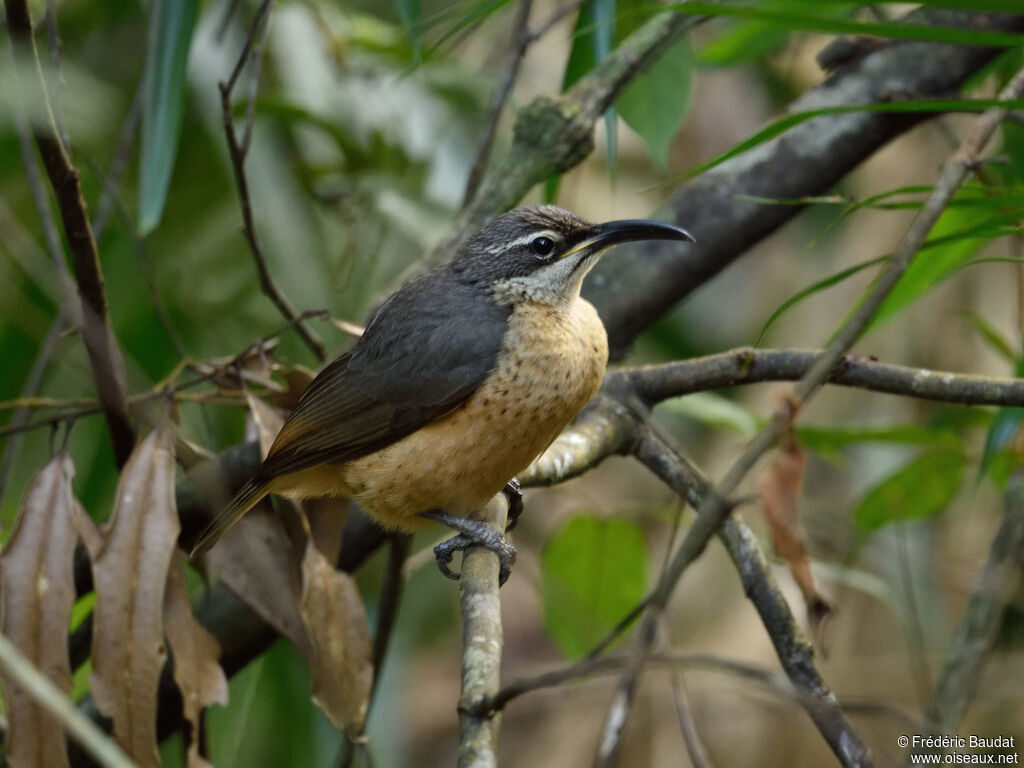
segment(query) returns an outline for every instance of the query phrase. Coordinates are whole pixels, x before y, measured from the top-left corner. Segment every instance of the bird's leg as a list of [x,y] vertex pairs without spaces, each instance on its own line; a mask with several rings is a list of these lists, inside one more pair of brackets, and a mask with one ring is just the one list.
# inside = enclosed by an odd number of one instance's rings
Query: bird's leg
[[499,576],[499,585],[503,585],[509,576],[516,557],[516,549],[502,534],[491,528],[484,522],[446,513],[439,510],[432,510],[418,514],[422,517],[436,521],[458,531],[458,535],[434,547],[435,558],[439,569],[445,576],[457,581],[461,575],[452,571],[448,566],[452,559],[454,552],[464,550],[471,546],[481,546],[492,551],[498,556],[500,565]]
[[514,477],[508,481],[503,490],[509,505],[506,528],[506,532],[513,530],[516,526],[524,509],[523,496],[518,478]]

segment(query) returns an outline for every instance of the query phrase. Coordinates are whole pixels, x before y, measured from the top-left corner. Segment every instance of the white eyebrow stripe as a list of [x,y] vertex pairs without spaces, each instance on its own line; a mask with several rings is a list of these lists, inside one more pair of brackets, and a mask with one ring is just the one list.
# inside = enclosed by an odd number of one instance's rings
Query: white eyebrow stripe
[[557,232],[550,230],[539,230],[526,235],[504,245],[504,248],[510,250],[516,247],[530,243],[536,238],[545,236],[550,238],[558,244],[561,244],[562,240],[561,236]]

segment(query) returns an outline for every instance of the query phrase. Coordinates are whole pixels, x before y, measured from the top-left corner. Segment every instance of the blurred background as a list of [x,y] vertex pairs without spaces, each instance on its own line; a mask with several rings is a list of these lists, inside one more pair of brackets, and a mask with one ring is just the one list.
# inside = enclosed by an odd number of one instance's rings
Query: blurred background
[[[272,7],[247,166],[256,226],[274,277],[296,308],[327,308],[333,317],[360,323],[376,299],[450,230],[509,45],[516,3],[287,1]],[[835,609],[818,640],[818,667],[884,766],[904,758],[896,736],[912,732],[1002,513],[1001,490],[1016,457],[1012,440],[992,441],[995,423],[1012,436],[1020,416],[835,388],[822,393],[802,417],[810,461],[799,506],[819,587]],[[228,357],[281,326],[282,318],[259,290],[226,148],[217,86],[233,69],[257,4],[240,0],[199,3],[185,71],[182,127],[165,204],[147,225],[138,144],[125,134],[147,62],[150,6],[129,0],[56,2],[62,76],[53,83],[90,209],[95,216],[112,162],[127,161],[118,195],[108,199],[99,247],[112,319],[126,362],[130,392],[147,392],[183,361]],[[768,319],[796,293],[843,270],[892,252],[915,210],[850,204],[901,188],[932,184],[972,116],[958,114],[922,124],[879,152],[834,190],[718,276],[641,336],[625,364],[666,361],[743,346],[820,348],[876,274],[868,268],[800,301],[763,332]],[[824,76],[814,58],[831,37],[740,17],[713,19],[672,51],[679,73],[650,113],[671,119],[612,116],[598,126],[595,153],[529,200],[549,199],[592,220],[648,216],[677,188],[683,172],[754,134]],[[670,491],[632,460],[611,459],[589,474],[551,490],[528,491],[515,573],[503,591],[506,680],[578,659],[642,595],[660,568],[674,531],[691,520]],[[717,766],[818,766],[835,760],[799,705],[785,695],[774,651],[727,558],[716,541],[679,585],[664,632],[674,651],[711,655],[771,673],[760,681],[730,669],[653,667],[647,672],[623,749],[622,766],[689,765],[672,697],[680,679],[702,740]],[[0,109],[0,425],[10,423],[13,400],[26,394],[65,402],[94,397],[86,356],[59,309],[58,285],[27,182],[16,122]],[[418,538],[394,639],[367,730],[373,766],[452,765],[457,741],[460,629],[454,586],[437,573],[428,555],[431,534]],[[1021,265],[986,262],[941,280],[872,329],[856,350],[894,363],[995,376],[1013,375],[1021,353]],[[309,700],[309,673],[293,648],[283,641],[231,680],[231,704],[208,713],[210,755],[218,767],[334,766],[342,738]],[[502,721],[501,756],[504,766],[589,766],[615,681],[611,675],[528,695],[510,704]],[[777,403],[783,386],[760,385],[669,401],[655,412],[688,457],[717,478]],[[1024,737],[1024,597],[1018,592],[960,733]],[[504,153],[516,107],[541,94],[560,91],[597,27],[573,9],[529,49],[496,134],[495,158]],[[117,478],[101,417],[77,419],[69,436],[77,496],[96,520],[108,515]],[[4,438],[0,538],[9,532],[28,481],[51,454],[54,432],[44,427]],[[181,433],[209,450],[221,450],[244,438],[245,410],[236,403],[181,405]],[[965,258],[1020,256],[1019,234],[989,231],[956,241]],[[971,96],[992,97],[1020,57],[1015,50],[971,84]],[[383,563],[380,555],[357,575],[373,623]],[[285,333],[273,355],[288,366],[317,364],[296,336]],[[896,18],[914,5],[889,3],[863,11],[844,3],[846,18]],[[589,587],[578,588],[564,557],[586,545]],[[784,563],[772,565],[800,619],[806,611]],[[1008,125],[997,141],[1014,171],[1020,126]],[[756,504],[740,510],[770,553],[772,540]],[[314,324],[332,355],[349,340],[327,322]],[[535,0],[531,18],[538,25],[559,9],[557,2]],[[170,740],[161,752],[167,765],[183,765],[181,740]],[[938,479],[920,459],[945,454]],[[76,673],[76,692],[86,691],[88,665]],[[11,58],[6,34],[0,44],[5,69]],[[52,350],[47,366],[35,365],[43,349]]]

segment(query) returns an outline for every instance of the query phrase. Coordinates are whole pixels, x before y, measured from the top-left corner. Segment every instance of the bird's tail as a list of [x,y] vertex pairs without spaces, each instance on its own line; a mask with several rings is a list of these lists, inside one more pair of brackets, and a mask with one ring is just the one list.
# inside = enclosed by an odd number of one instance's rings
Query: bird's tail
[[200,534],[190,553],[190,557],[194,557],[210,549],[228,529],[259,502],[268,492],[268,483],[264,480],[254,477],[247,481],[234,497],[228,505],[219,512]]

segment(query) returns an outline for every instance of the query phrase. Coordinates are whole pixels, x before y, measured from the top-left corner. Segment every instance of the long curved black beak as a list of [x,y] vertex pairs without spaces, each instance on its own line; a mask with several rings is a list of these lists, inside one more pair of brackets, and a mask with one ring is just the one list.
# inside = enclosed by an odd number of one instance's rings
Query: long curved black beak
[[695,242],[695,238],[686,230],[671,224],[648,220],[618,220],[595,225],[592,234],[577,243],[563,255],[583,253],[593,254],[604,250],[614,245],[626,242],[650,240],[672,240],[690,242]]
[[596,234],[590,239],[592,243],[603,248],[620,243],[633,241],[656,240],[673,240],[691,242],[695,242],[693,235],[683,228],[670,224],[648,220],[618,220],[596,225]]

